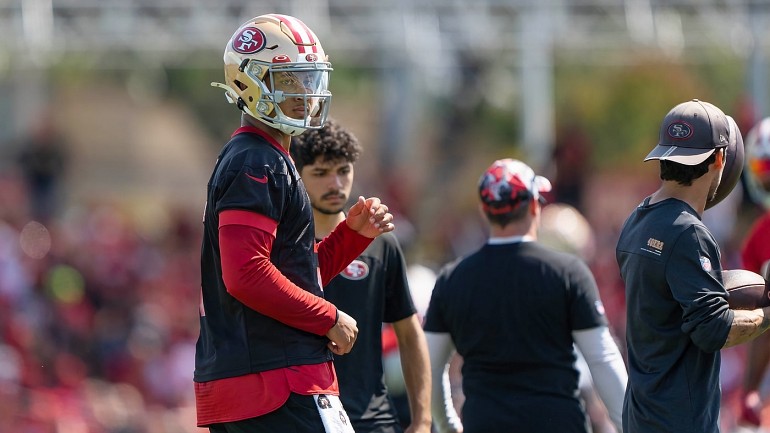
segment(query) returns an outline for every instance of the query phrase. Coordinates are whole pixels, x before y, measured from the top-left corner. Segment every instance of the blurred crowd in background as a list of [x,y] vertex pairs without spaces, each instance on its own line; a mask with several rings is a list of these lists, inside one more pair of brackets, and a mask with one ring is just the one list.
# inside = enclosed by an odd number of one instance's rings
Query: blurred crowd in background
[[[0,213],[0,433],[196,433],[192,375],[198,324],[201,219],[207,176],[224,141],[235,128],[232,109],[208,83],[222,78],[221,49],[235,24],[263,12],[285,12],[306,18],[322,39],[335,69],[329,84],[335,98],[330,113],[357,134],[364,147],[354,191],[382,197],[396,217],[396,232],[411,268],[410,283],[419,311],[425,311],[432,287],[432,276],[443,264],[475,249],[487,237],[476,207],[478,174],[496,158],[521,158],[555,183],[544,217],[544,240],[582,256],[594,272],[610,324],[622,351],[624,347],[625,309],[624,291],[614,254],[620,226],[633,207],[658,187],[657,166],[640,161],[656,141],[660,120],[671,105],[695,97],[715,103],[736,119],[744,135],[767,110],[767,70],[763,53],[770,2],[605,2],[480,2],[471,14],[465,3],[378,1],[370,10],[354,1],[281,1],[210,3],[128,1],[123,4],[25,1],[0,4]],[[722,248],[724,269],[740,267],[738,250],[751,223],[763,211],[739,188],[703,217]],[[741,345],[722,351],[723,431],[733,432],[746,349]],[[384,340],[389,383],[398,394],[399,383],[393,338]],[[452,385],[459,386],[457,364]]]
[[189,432],[195,430],[191,374],[193,370],[199,296],[199,216],[169,208],[161,235],[150,239],[142,234],[125,210],[108,202],[83,204],[65,203],[60,177],[67,171],[67,154],[53,136],[35,134],[19,156],[15,167],[0,174],[0,289],[0,431],[34,433],[118,433]]

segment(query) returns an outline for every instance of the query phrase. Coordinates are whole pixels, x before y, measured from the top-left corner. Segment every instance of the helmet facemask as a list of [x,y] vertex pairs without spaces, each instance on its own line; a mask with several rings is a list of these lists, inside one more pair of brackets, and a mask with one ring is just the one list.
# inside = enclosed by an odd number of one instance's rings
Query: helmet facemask
[[[245,73],[260,89],[260,96],[256,104],[256,113],[247,113],[253,116],[289,135],[298,135],[308,129],[317,129],[322,127],[326,120],[330,104],[331,94],[327,89],[331,67],[327,64],[311,63],[288,63],[265,65],[252,59],[245,67]],[[282,111],[280,104],[292,99],[297,100],[298,112],[293,116]],[[267,80],[260,79],[265,70],[267,70]]]

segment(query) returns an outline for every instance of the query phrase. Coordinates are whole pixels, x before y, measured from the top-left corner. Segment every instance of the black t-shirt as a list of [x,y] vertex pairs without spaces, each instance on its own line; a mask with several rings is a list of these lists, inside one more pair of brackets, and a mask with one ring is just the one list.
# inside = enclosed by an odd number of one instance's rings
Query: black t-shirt
[[246,128],[249,132],[236,134],[222,150],[208,185],[201,262],[202,292],[201,330],[196,349],[195,380],[199,382],[230,377],[294,365],[318,364],[332,359],[327,338],[291,327],[249,308],[227,293],[222,277],[221,258],[219,247],[219,213],[225,210],[244,210],[257,213],[279,222],[269,259],[282,274],[301,288],[319,296],[323,295],[318,280],[318,262],[315,247],[313,216],[308,195],[288,154],[256,130]]
[[626,292],[627,314],[626,336],[628,352],[629,385],[627,389],[623,416],[624,432],[642,432],[717,433],[720,403],[720,350],[726,341],[734,314],[729,308],[721,277],[720,253],[716,241],[702,222],[696,211],[683,201],[669,199],[650,205],[648,197],[625,222],[617,244],[616,254]]
[[535,242],[519,242],[496,245],[487,244],[471,255],[442,269],[433,291],[424,326],[425,331],[450,334],[459,354],[463,356],[462,385],[466,400],[462,412],[465,432],[587,432],[587,419],[578,396],[578,376],[572,331],[589,329],[607,324],[595,281],[586,264],[575,256],[555,251]]
[[383,322],[392,323],[410,316],[415,312],[406,277],[406,266],[402,251],[395,237],[388,232],[374,239],[364,252],[324,288],[325,298],[355,319],[359,330],[356,342],[351,352],[343,356],[337,356],[334,361],[340,388],[340,397],[356,431],[372,431],[375,427],[398,424],[398,417],[388,395],[383,376],[381,331]]

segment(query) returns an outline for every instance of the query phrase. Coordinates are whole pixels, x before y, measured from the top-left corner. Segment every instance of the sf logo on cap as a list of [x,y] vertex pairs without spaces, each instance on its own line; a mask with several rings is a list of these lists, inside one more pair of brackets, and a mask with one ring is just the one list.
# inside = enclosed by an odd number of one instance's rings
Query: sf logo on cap
[[687,124],[683,122],[677,122],[670,124],[667,130],[669,136],[675,139],[685,139],[689,138],[692,134],[692,128]]

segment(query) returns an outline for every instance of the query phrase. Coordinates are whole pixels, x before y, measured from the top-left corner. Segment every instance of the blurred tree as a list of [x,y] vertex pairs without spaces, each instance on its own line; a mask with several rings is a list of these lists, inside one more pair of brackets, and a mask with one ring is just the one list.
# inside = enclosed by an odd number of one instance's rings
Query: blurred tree
[[743,90],[742,69],[739,62],[726,61],[718,65],[689,65],[658,58],[646,58],[641,55],[635,64],[623,67],[599,67],[586,65],[560,64],[556,72],[557,124],[575,123],[583,125],[592,148],[593,162],[597,168],[622,167],[636,167],[657,139],[660,122],[670,106],[682,101],[694,98],[705,100],[718,105],[730,107],[734,106]]

